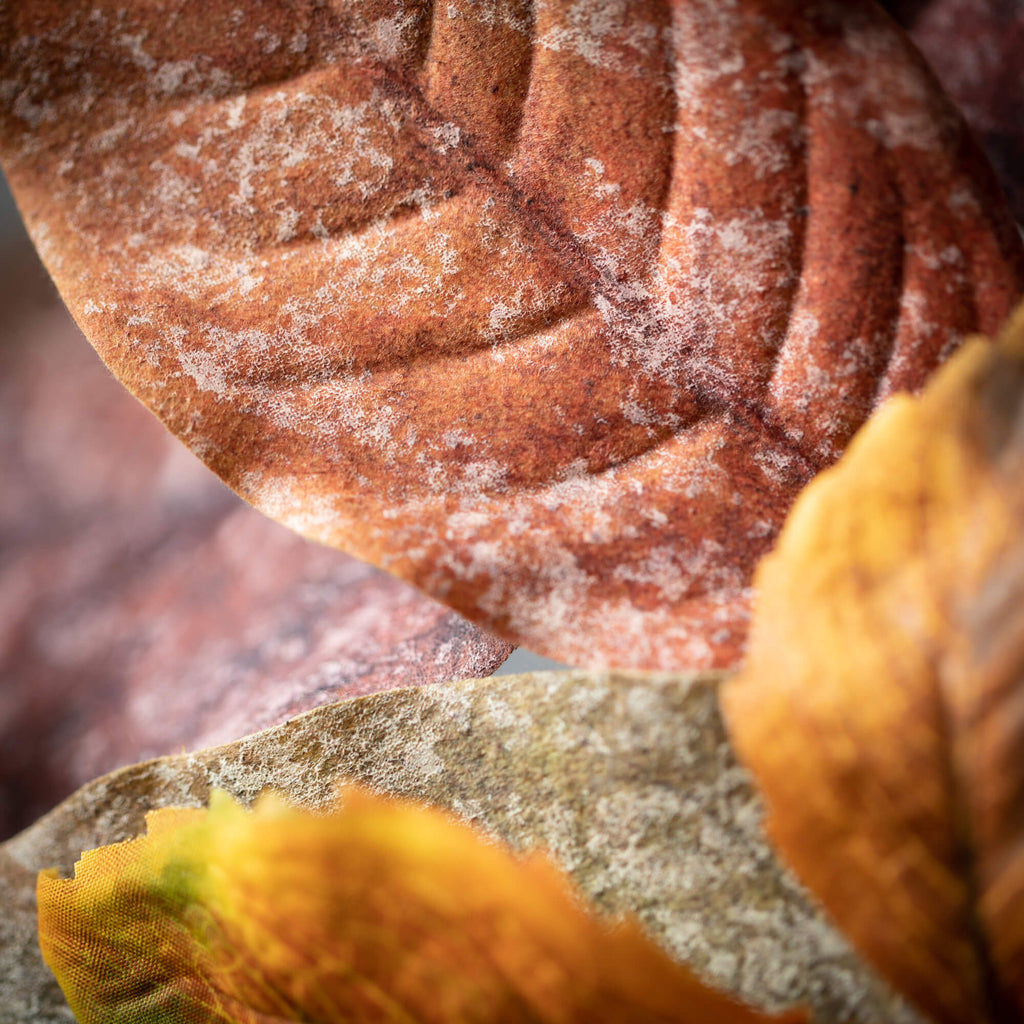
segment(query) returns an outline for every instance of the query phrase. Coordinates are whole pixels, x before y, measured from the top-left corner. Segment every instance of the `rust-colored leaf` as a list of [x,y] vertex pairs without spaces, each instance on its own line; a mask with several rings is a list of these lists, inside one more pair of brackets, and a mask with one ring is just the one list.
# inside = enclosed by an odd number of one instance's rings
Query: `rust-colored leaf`
[[72,881],[43,872],[38,885],[40,945],[81,1024],[253,1024],[375,1022],[442,1024],[591,1024],[718,1021],[727,1024],[806,1020],[804,1013],[768,1018],[708,988],[645,938],[633,921],[612,926],[587,912],[559,872],[543,857],[519,858],[437,810],[348,787],[341,803],[326,814],[310,814],[267,794],[250,813],[219,792],[207,810],[166,809],[150,813],[146,837],[84,853]]
[[916,387],[969,330],[995,330],[1024,284],[1024,256],[1011,216],[959,119],[903,36],[872,2],[504,0],[363,0],[359,3],[83,0],[6,6],[0,21],[0,153],[32,233],[71,310],[117,375],[232,486],[268,514],[308,535],[366,556],[525,646],[571,664],[704,665],[734,661],[745,637],[749,579],[799,488],[840,452],[881,396]]
[[394,687],[490,674],[506,658],[510,647],[380,571],[304,540],[248,509],[176,442],[110,377],[58,304],[20,301],[27,290],[15,267],[0,259],[0,278],[18,280],[18,291],[0,290],[5,317],[0,358],[0,838],[25,826],[77,787],[102,773],[142,759],[228,741],[334,700]]
[[1024,637],[1024,307],[995,349],[977,338],[956,355],[918,399],[898,397],[869,423],[837,468],[817,479],[797,501],[776,551],[763,564],[748,664],[726,691],[725,705],[737,750],[755,772],[770,805],[769,833],[843,928],[882,972],[938,1023],[1024,1020],[1024,692],[1021,688]]

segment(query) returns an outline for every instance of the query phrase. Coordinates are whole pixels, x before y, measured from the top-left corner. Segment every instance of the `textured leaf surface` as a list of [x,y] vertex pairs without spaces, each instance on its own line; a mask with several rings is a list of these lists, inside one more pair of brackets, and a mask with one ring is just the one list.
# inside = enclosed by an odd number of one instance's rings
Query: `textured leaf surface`
[[1018,222],[1024,225],[1024,59],[1024,2],[1016,0],[923,0],[899,6],[895,13],[934,68],[942,84],[958,104],[981,141],[1007,195]]
[[512,1022],[707,1022],[749,1024],[770,1020],[709,989],[673,962],[628,921],[611,926],[587,912],[559,872],[541,855],[519,858],[437,810],[348,788],[338,806],[320,816],[291,807],[279,797],[264,795],[251,812],[216,792],[208,810],[166,809],[150,814],[146,837],[84,853],[72,880],[41,874],[38,889],[41,946],[81,1024],[278,1024],[283,1021],[508,1024]]
[[760,781],[770,806],[769,833],[852,939],[887,976],[937,1022],[1020,1021],[1024,1016],[1024,782],[1021,668],[1024,653],[1024,309],[994,350],[980,339],[970,342],[932,382],[921,399],[897,398],[872,420],[836,469],[818,479],[797,502],[776,551],[762,564],[749,663],[726,693],[726,709],[737,749]]
[[761,804],[755,786],[736,763],[718,712],[717,676],[566,672],[486,679],[387,692],[317,709],[265,732],[218,748],[137,765],[94,781],[0,850],[0,999],[0,1024],[65,1024],[70,1012],[36,944],[35,875],[50,866],[70,874],[81,852],[143,833],[145,811],[163,806],[204,806],[213,788],[222,788],[247,805],[269,786],[310,810],[330,807],[338,783],[347,780],[449,809],[519,850],[547,849],[589,900],[613,917],[632,913],[663,947],[712,986],[769,1011],[808,1005],[820,1024],[857,1020],[891,1024],[920,1024],[866,966],[774,854],[761,829]]
[[873,4],[688,0],[425,3],[414,0],[237,4],[101,1],[0,7],[0,152],[36,242],[72,310],[113,370],[228,482],[264,511],[308,535],[365,555],[531,649],[571,664],[703,665],[733,661],[745,637],[749,579],[798,488],[839,453],[882,395],[917,386],[967,330],[995,330],[1024,282],[1024,257],[1010,216],[956,115],[905,40]]
[[391,687],[488,675],[506,658],[510,646],[380,571],[301,539],[244,506],[113,380],[51,294],[48,303],[33,297],[17,253],[0,254],[4,319],[0,341],[0,837],[22,828],[90,778],[141,759],[222,742],[262,729],[319,704]]

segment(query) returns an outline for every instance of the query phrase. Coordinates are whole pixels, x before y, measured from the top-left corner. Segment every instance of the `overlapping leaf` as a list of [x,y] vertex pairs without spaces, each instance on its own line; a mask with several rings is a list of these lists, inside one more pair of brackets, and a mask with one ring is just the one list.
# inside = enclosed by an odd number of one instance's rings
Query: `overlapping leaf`
[[956,101],[979,138],[1009,198],[1018,222],[1024,224],[1024,117],[1020,114],[1024,95],[1024,63],[1020,56],[1024,49],[1024,5],[1018,0],[918,0],[912,3],[886,3],[909,32],[935,70],[944,87]]
[[30,292],[16,253],[0,254],[0,304],[5,316],[0,365],[0,838],[19,830],[85,782],[107,771],[146,758],[238,738],[320,704],[387,688],[490,674],[508,654],[509,646],[391,577],[342,554],[304,541],[242,505],[112,379],[56,301],[23,301]]
[[246,805],[269,786],[311,811],[332,807],[338,782],[356,781],[384,792],[446,808],[518,850],[547,849],[587,899],[611,916],[635,915],[664,949],[714,987],[767,1011],[805,1005],[819,1021],[871,1020],[883,1024],[920,1024],[854,953],[769,847],[761,828],[761,803],[748,774],[737,766],[717,709],[717,675],[573,672],[494,678],[390,691],[317,709],[265,732],[216,748],[140,764],[94,781],[0,849],[0,1020],[5,1024],[65,1024],[68,1006],[38,951],[35,895],[37,871],[53,866],[70,875],[82,851],[137,836],[145,830],[144,813],[155,808],[205,805],[213,788],[224,788]]
[[740,1024],[770,1020],[707,988],[660,952],[631,922],[610,926],[587,913],[560,875],[542,857],[520,859],[435,810],[349,788],[340,807],[325,815],[309,814],[268,795],[250,812],[217,793],[208,811],[171,809],[151,813],[146,837],[84,854],[71,881],[45,873],[39,880],[40,944],[81,1024],[276,1024],[283,1021],[471,1024],[719,1021]]
[[563,0],[430,3],[415,0],[238,4],[104,1],[0,7],[0,152],[33,234],[70,307],[113,370],[231,485],[276,519],[376,561],[527,646],[573,664],[703,665],[734,660],[745,636],[749,577],[799,487],[839,453],[882,395],[916,386],[969,329],[995,329],[1024,282],[1020,238],[960,121],[902,37],[872,3]]
[[936,1022],[1024,1020],[1024,764],[1020,757],[1024,736],[1024,322],[1023,309],[995,348],[975,339],[942,370],[920,399],[899,398],[883,409],[854,442],[839,467],[817,479],[797,502],[776,551],[762,565],[749,664],[727,691],[726,707],[737,749],[754,770],[770,803],[769,829],[783,851],[857,945]]

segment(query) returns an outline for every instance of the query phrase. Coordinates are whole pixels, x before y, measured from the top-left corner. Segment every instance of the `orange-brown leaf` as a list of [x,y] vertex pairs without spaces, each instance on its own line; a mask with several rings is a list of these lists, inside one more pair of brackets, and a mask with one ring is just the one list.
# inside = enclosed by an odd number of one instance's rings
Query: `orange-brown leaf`
[[917,386],[967,331],[996,329],[1024,284],[1024,255],[1013,221],[961,122],[907,41],[870,0],[719,3],[715,0],[568,0],[289,2],[81,1],[9,5],[0,16],[0,155],[40,250],[80,324],[119,377],[232,486],[273,518],[381,564],[512,639],[570,664],[701,665],[734,661],[745,637],[750,576],[800,487],[839,453],[882,395]]
[[996,346],[974,339],[941,371],[920,399],[897,398],[879,412],[852,444],[839,466],[818,478],[797,501],[776,550],[760,568],[750,656],[743,672],[726,690],[725,705],[736,746],[763,786],[770,808],[769,830],[786,856],[864,953],[936,1022],[1020,1021],[1024,1012],[1024,688],[1024,308]]
[[437,1024],[680,1022],[751,1024],[773,1020],[708,989],[654,946],[632,922],[606,923],[589,913],[553,866],[539,855],[520,859],[437,810],[348,788],[342,805],[324,816],[301,811],[265,795],[251,814],[219,793],[208,811],[167,809],[150,814],[147,836],[84,854],[71,881],[43,873],[38,887],[41,946],[81,1024],[215,1024],[386,1022]]

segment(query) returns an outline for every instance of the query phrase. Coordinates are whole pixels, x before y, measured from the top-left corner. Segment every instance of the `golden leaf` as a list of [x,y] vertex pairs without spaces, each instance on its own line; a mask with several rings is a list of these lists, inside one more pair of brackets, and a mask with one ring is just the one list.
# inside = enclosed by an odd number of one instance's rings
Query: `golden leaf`
[[374,560],[509,638],[566,663],[698,667],[734,661],[747,633],[749,580],[799,488],[839,453],[882,395],[917,386],[967,331],[995,329],[1024,285],[1024,253],[1013,221],[962,123],[908,42],[870,0],[710,3],[705,0],[567,0],[288,2],[71,0],[6,6],[0,13],[0,156],[31,231],[70,308],[113,371],[244,498],[303,533]]
[[38,888],[41,947],[81,1024],[181,1024],[374,1021],[500,1024],[504,1022],[756,1022],[770,1019],[710,990],[670,960],[629,921],[611,925],[589,914],[560,874],[541,856],[518,858],[437,810],[348,788],[338,809],[315,815],[265,794],[251,813],[218,792],[207,811],[166,809],[149,814],[147,836],[82,854],[73,880],[41,873]]
[[839,924],[884,974],[938,1022],[1019,1021],[1024,1011],[1024,697],[1021,669],[1024,662],[1024,307],[994,347],[980,338],[970,342],[942,369],[921,398],[894,398],[859,434],[838,467],[820,476],[797,501],[775,552],[761,565],[750,657],[741,675],[726,687],[724,703],[736,747],[761,784],[770,806],[769,833]]

